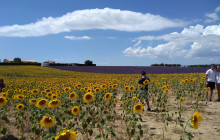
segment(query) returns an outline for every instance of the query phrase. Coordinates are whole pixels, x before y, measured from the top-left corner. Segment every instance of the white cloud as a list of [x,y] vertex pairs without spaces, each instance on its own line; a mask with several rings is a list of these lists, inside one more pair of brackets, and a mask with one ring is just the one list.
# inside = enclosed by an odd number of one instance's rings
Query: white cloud
[[218,6],[215,10],[215,12],[220,12],[220,6]]
[[220,6],[216,8],[213,13],[208,13],[204,15],[208,18],[204,21],[207,23],[215,22],[219,20],[218,13],[220,10]]
[[189,28],[185,28],[179,33],[176,32],[159,36],[142,36],[137,38],[138,42],[141,40],[144,41],[155,41],[162,40],[166,42],[167,43],[160,44],[156,46],[151,46],[141,47],[140,45],[144,46],[143,45],[143,44],[136,43],[133,47],[129,47],[122,52],[127,56],[145,57],[154,58],[173,59],[185,57],[183,58],[192,58],[213,57],[220,57],[220,24],[218,25],[207,26],[205,29],[202,25],[190,26]]
[[78,37],[74,36],[64,36],[64,38],[71,40],[88,40],[92,38],[88,36],[86,36]]
[[45,18],[45,17],[38,21],[33,23],[22,25],[17,25],[17,24],[9,26],[0,26],[0,36],[16,36],[20,37],[37,36],[41,36],[51,34],[57,34],[63,32],[69,32],[73,30],[78,30],[101,29],[108,29],[120,31],[152,31],[164,29],[164,28],[181,27],[186,26],[187,22],[175,19],[170,19],[163,17],[159,15],[154,15],[149,13],[145,13],[147,14],[136,12],[125,10],[106,8],[102,9],[92,9],[80,10],[69,13],[60,17],[51,17]]
[[106,37],[109,39],[116,39],[116,37]]

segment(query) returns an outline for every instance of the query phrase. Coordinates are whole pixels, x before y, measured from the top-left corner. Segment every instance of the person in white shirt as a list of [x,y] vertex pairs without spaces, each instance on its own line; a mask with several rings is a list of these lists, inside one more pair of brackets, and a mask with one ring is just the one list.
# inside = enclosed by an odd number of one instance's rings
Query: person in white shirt
[[[207,87],[210,87],[210,96],[209,101],[214,101],[212,99],[213,91],[215,88],[215,74],[216,76],[215,66],[216,65],[212,64],[210,69],[206,71],[206,73],[205,78]],[[208,100],[208,90],[206,93],[206,100]]]
[[216,77],[216,84],[218,95],[218,100],[216,101],[220,102],[220,65],[217,66]]

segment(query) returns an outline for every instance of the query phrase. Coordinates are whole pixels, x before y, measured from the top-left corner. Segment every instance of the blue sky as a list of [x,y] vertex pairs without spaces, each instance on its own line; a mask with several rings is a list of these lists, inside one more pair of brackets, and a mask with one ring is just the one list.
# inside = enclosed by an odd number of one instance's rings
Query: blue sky
[[219,63],[220,57],[220,0],[36,0],[0,0],[0,59],[12,59],[16,57],[26,60],[34,60],[39,62],[43,62],[49,60],[59,63],[84,63],[85,60],[91,60],[99,66],[147,66],[157,63],[179,64],[184,65]]

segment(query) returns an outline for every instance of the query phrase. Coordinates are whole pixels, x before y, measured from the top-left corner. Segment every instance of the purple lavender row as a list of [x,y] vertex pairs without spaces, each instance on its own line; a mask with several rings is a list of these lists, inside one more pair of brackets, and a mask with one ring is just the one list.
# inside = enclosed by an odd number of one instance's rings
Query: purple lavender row
[[205,73],[208,68],[200,68],[182,67],[165,67],[155,66],[157,67],[151,66],[51,66],[49,67],[59,69],[66,70],[82,72],[100,73],[115,74],[140,74],[143,70],[147,72],[145,73],[152,74],[162,74],[181,73]]

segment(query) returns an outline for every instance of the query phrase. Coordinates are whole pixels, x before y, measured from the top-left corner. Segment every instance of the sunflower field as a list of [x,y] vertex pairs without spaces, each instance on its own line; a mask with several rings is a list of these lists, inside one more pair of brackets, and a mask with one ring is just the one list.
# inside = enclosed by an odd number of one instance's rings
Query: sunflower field
[[[0,94],[0,138],[12,136],[22,140],[42,140],[55,139],[55,140],[94,139],[187,139],[200,138],[207,134],[202,129],[206,114],[211,112],[207,111],[208,106],[205,102],[205,93],[210,90],[205,87],[204,73],[178,74],[147,74],[150,80],[143,83],[149,86],[149,99],[152,112],[147,111],[146,102],[139,96],[139,89],[143,87],[136,82],[140,79],[140,74],[110,74],[92,73],[68,71],[36,66],[0,66],[0,79],[4,79],[6,86]],[[214,133],[215,138],[219,136],[219,128],[216,123],[220,119],[216,115],[211,113],[213,119],[218,118],[212,122],[208,122],[207,125],[211,125],[215,131],[209,130]]]

